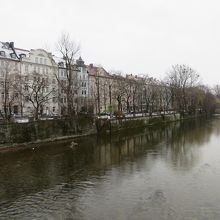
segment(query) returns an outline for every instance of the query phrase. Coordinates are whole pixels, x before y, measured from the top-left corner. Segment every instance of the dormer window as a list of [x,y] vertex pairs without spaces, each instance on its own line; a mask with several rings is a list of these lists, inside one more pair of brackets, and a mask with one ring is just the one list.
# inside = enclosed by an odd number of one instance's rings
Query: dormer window
[[21,54],[19,55],[21,59],[26,57],[26,54]]
[[5,51],[0,51],[0,56],[6,57],[5,56]]
[[14,53],[12,53],[10,54],[11,58],[16,59],[16,54]]
[[58,64],[60,67],[64,67],[64,63],[63,62],[59,62]]

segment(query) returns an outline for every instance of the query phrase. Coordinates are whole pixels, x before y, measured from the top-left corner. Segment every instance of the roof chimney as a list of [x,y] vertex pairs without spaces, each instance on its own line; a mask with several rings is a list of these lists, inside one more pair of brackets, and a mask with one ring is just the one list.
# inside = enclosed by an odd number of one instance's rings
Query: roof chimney
[[10,48],[13,49],[14,49],[14,42],[10,42],[9,45]]

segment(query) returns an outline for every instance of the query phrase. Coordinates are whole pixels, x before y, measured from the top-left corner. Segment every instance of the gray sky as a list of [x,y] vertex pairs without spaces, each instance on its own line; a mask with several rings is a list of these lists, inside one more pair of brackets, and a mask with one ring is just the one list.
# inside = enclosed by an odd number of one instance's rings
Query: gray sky
[[16,47],[29,49],[34,48],[46,48],[54,52],[54,46],[62,32],[68,32],[74,40],[80,43],[81,47],[81,54],[86,63],[91,63],[100,64],[108,70],[120,70],[126,73],[145,74],[159,78],[163,78],[172,64],[187,64],[199,72],[202,78],[203,83],[211,85],[220,83],[219,65],[220,55],[220,2],[216,0],[110,0],[21,0],[0,0],[1,37],[0,41],[14,41]]

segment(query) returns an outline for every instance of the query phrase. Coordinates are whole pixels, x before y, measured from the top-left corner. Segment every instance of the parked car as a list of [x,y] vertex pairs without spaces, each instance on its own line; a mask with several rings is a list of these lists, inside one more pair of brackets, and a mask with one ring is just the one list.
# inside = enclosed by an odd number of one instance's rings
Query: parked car
[[17,123],[28,123],[29,122],[29,118],[25,117],[16,117],[15,119],[14,117],[14,122]]
[[142,117],[143,115],[143,113],[135,113],[135,116],[138,117]]
[[54,118],[50,116],[46,117],[40,117],[39,120],[54,120]]
[[99,119],[110,119],[111,118],[109,113],[101,113],[96,117]]
[[125,114],[125,118],[131,118],[135,116],[132,114]]

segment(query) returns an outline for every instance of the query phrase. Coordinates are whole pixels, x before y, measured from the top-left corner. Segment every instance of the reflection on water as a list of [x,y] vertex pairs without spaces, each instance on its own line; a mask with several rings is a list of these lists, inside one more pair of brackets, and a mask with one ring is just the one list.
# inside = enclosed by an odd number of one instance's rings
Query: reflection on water
[[111,138],[96,139],[95,137],[89,137],[82,140],[77,140],[78,146],[72,147],[70,141],[37,146],[17,152],[5,153],[0,153],[0,219],[113,219],[220,219],[220,191],[218,190],[220,182],[220,149],[218,149],[220,137],[220,119],[208,120],[201,120],[171,124],[165,127],[155,128],[138,131],[129,131],[125,134],[117,135]]

